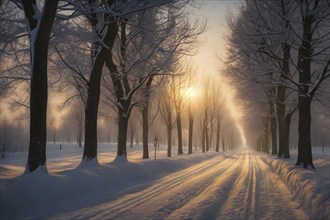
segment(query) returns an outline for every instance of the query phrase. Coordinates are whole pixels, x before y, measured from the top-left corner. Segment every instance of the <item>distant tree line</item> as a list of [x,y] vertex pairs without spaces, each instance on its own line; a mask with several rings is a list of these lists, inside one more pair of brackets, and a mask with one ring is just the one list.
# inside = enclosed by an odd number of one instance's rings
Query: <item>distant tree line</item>
[[[329,112],[330,40],[330,6],[329,1],[323,0],[292,0],[270,1],[246,0],[242,4],[237,15],[233,16],[227,21],[231,32],[227,37],[228,53],[226,71],[234,81],[235,85],[239,86],[246,100],[250,100],[249,109],[263,109],[264,114],[260,118],[263,134],[260,134],[255,143],[258,150],[273,154],[286,158],[290,158],[289,145],[289,136],[291,117],[296,111],[298,115],[298,156],[296,165],[314,168],[312,156],[311,114],[313,101],[323,104]],[[329,117],[329,113],[324,112],[325,117]]]

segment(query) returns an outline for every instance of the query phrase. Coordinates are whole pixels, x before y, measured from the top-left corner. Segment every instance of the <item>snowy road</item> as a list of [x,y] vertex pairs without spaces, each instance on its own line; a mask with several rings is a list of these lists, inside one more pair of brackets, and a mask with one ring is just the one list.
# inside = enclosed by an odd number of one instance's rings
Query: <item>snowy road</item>
[[[225,157],[215,157],[150,183],[133,187],[112,196],[105,191],[99,202],[100,192],[85,199],[94,204],[81,209],[70,208],[64,212],[65,208],[57,207],[51,212],[58,210],[57,214],[52,215],[51,219],[173,219],[293,219],[307,219],[306,214],[300,210],[298,204],[292,201],[290,192],[287,188],[271,170],[258,154],[253,151],[246,150],[237,152]],[[72,201],[72,205],[83,202],[80,197],[80,201]],[[42,213],[49,218],[50,213]]]

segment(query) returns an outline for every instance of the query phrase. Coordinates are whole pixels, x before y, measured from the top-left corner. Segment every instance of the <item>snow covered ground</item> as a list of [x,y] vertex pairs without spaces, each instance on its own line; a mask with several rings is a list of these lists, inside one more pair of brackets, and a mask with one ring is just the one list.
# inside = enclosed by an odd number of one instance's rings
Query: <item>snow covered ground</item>
[[83,149],[73,145],[62,143],[62,150],[59,149],[59,144],[49,144],[47,154],[47,164],[49,175],[40,170],[28,175],[22,175],[27,157],[27,152],[8,154],[6,158],[0,160],[0,219],[236,219],[330,219],[330,169],[329,148],[324,152],[317,148],[314,149],[314,159],[316,170],[306,170],[294,167],[296,151],[292,150],[292,158],[288,160],[282,160],[272,156],[246,149],[221,153],[212,152],[204,153],[196,152],[192,155],[185,155],[175,156],[177,148],[173,150],[174,157],[166,159],[166,150],[161,148],[156,152],[157,160],[154,160],[154,149],[150,145],[150,160],[141,160],[142,152],[141,147],[129,148],[129,162],[117,160],[113,161],[115,157],[115,145],[102,144],[99,148],[99,163],[92,163],[79,165]]

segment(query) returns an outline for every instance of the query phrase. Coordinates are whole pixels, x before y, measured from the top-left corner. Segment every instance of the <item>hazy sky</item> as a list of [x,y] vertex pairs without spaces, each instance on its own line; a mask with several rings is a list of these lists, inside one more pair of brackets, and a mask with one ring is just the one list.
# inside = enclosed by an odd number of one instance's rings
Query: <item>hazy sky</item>
[[203,3],[201,10],[196,10],[195,13],[196,16],[207,20],[207,30],[200,39],[205,42],[200,47],[196,56],[192,58],[193,64],[197,69],[200,76],[210,76],[218,82],[224,92],[223,93],[225,100],[225,104],[235,122],[241,134],[242,142],[246,144],[246,139],[244,129],[242,122],[242,118],[244,113],[236,104],[235,93],[236,88],[230,87],[223,76],[220,75],[221,63],[219,59],[225,59],[225,47],[226,43],[224,39],[224,36],[227,31],[226,17],[227,17],[229,13],[234,13],[240,4],[240,1],[236,0],[215,0],[213,1],[199,1]]
[[203,34],[202,38],[204,41],[204,43],[199,49],[198,57],[197,55],[194,59],[195,66],[196,64],[200,72],[204,72],[206,73],[213,74],[218,71],[219,62],[216,56],[224,57],[225,53],[225,42],[223,39],[223,37],[226,32],[226,17],[229,12],[233,12],[237,8],[240,3],[236,0],[217,0],[213,1],[200,1],[204,4],[201,9],[196,11],[196,15],[203,18],[207,19],[207,31]]

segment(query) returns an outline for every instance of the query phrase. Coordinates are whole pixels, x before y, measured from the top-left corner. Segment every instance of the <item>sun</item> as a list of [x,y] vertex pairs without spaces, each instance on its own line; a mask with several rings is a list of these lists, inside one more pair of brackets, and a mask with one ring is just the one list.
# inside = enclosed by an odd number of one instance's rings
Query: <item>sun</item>
[[198,89],[194,87],[191,87],[187,88],[184,92],[184,94],[187,98],[192,99],[197,98],[200,94],[200,93],[199,89]]

